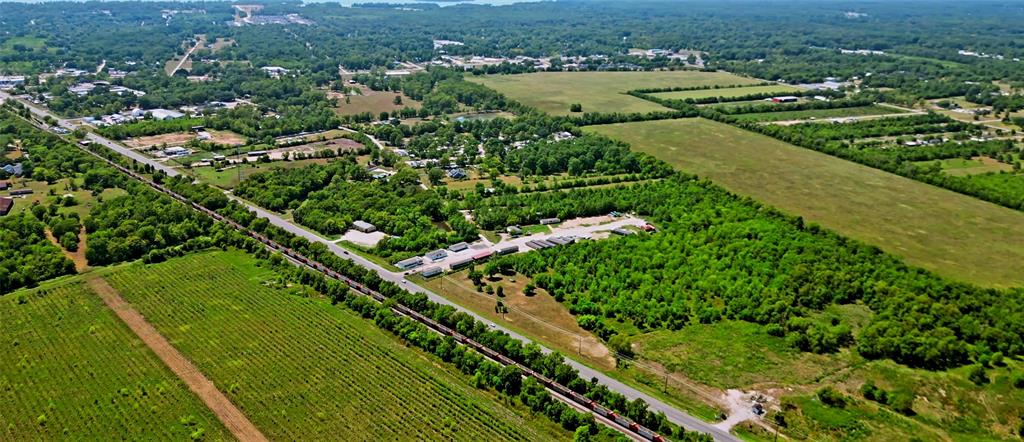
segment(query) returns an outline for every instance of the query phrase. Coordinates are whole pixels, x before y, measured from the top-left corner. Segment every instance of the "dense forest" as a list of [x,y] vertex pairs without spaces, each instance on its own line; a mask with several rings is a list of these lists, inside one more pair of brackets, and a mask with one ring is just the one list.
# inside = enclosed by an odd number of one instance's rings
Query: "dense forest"
[[[271,2],[262,13],[295,13],[313,21],[312,25],[234,27],[226,25],[233,12],[228,2],[208,2],[188,8],[158,3],[133,3],[110,9],[101,3],[8,4],[0,16],[13,32],[0,37],[0,62],[13,72],[41,72],[62,66],[93,70],[105,59],[110,67],[132,72],[161,70],[167,59],[183,53],[196,34],[231,39],[236,43],[213,54],[201,51],[200,57],[234,64],[240,62],[299,70],[316,84],[324,85],[335,78],[339,64],[351,70],[393,67],[396,61],[428,61],[442,54],[430,41],[435,38],[464,42],[463,46],[444,46],[444,55],[518,56],[609,56],[610,63],[624,61],[639,67],[664,65],[667,59],[621,59],[631,47],[704,50],[707,65],[770,80],[811,83],[828,77],[861,78],[872,87],[899,87],[919,97],[934,97],[937,89],[964,88],[964,81],[1024,81],[1024,75],[1014,59],[1024,57],[1020,38],[1012,24],[1021,20],[1023,12],[1011,4],[989,1],[965,3],[943,2],[941,7],[922,7],[917,2],[905,1],[866,4],[848,1],[822,3],[802,1],[780,4],[740,1],[727,8],[708,0],[691,1],[683,9],[670,2],[650,0],[625,2],[572,0],[496,7],[469,4],[440,8],[422,6],[415,8],[342,7],[333,3]],[[842,53],[842,49],[878,51],[873,55]],[[215,68],[197,66],[192,68],[200,76]],[[488,68],[495,72],[515,69],[510,65]],[[962,55],[962,49],[988,57]],[[46,27],[32,26],[33,22],[47,23]],[[167,17],[164,9],[177,9]],[[921,78],[942,79],[923,83]]]
[[[807,351],[830,352],[851,344],[868,358],[889,358],[912,366],[941,369],[968,363],[974,355],[992,353],[1021,354],[1024,329],[1020,292],[985,289],[946,281],[932,274],[909,267],[873,247],[853,242],[731,194],[709,183],[681,175],[661,181],[627,187],[513,195],[466,201],[481,226],[505,225],[537,216],[582,216],[602,214],[613,210],[634,212],[659,225],[660,233],[600,241],[586,241],[577,246],[503,257],[498,265],[532,276],[537,284],[566,305],[579,321],[607,339],[617,333],[614,321],[623,321],[644,330],[677,329],[693,323],[707,323],[729,318],[767,324],[769,332],[784,335],[796,347]],[[853,337],[849,324],[821,322],[809,319],[829,305],[863,302],[875,312],[868,325]]]
[[44,231],[47,226],[30,211],[26,211],[19,214],[11,214],[0,218],[0,241],[4,246],[0,248],[0,295],[22,287],[32,286],[39,282],[62,275],[75,273],[74,264],[62,254],[60,249],[51,243],[46,237]]

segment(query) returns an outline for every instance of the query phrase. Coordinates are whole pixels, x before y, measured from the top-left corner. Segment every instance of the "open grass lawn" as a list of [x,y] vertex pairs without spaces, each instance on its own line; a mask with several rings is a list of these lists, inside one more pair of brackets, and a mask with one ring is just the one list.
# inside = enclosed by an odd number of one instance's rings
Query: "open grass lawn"
[[673,71],[657,71],[653,72],[548,72],[513,75],[472,76],[467,79],[490,87],[517,101],[554,115],[568,115],[570,104],[581,103],[583,112],[621,113],[663,111],[668,109],[657,104],[624,94],[631,90],[645,88],[756,84],[758,80],[723,72]]
[[843,108],[789,111],[754,113],[734,115],[735,118],[744,121],[769,122],[778,121],[816,119],[855,117],[898,114],[906,112],[893,108],[874,105],[869,106],[863,106]]
[[674,120],[595,126],[586,129],[631,143],[634,149],[651,154],[687,172],[706,177],[736,193],[747,196],[845,235],[876,246],[905,259],[908,263],[934,271],[945,276],[986,286],[1004,287],[1024,285],[1024,213],[782,142],[723,124],[703,119]]
[[[62,179],[50,185],[44,181],[37,181],[29,179],[16,178],[8,181],[13,185],[8,191],[0,191],[0,196],[8,196],[9,190],[24,189],[22,188],[32,189],[34,193],[23,197],[15,197],[11,214],[31,210],[32,205],[41,204],[51,204],[56,202],[58,198],[68,194],[72,195],[77,203],[72,206],[61,207],[60,212],[65,213],[75,212],[84,220],[91,209],[102,200],[116,197],[125,194],[124,190],[116,188],[105,189],[98,195],[94,196],[91,191],[84,189],[80,187],[76,190],[71,190],[70,179]],[[83,185],[83,178],[74,178],[79,187]],[[52,189],[54,195],[49,195]]]
[[966,176],[982,174],[992,172],[1012,171],[1012,166],[987,157],[976,157],[971,159],[957,158],[933,161],[922,161],[917,164],[928,165],[938,163],[944,173],[955,176]]
[[240,172],[242,181],[252,175],[269,171],[275,168],[283,168],[287,169],[304,167],[311,164],[327,164],[330,159],[304,159],[306,160],[282,161],[278,161],[270,163],[255,163],[245,164],[228,168],[223,170],[219,170],[211,166],[191,168],[188,172],[202,181],[221,188],[230,189],[236,186],[239,182],[239,174]]
[[523,408],[506,405],[493,394],[471,387],[469,378],[439,360],[407,346],[363,318],[297,288],[277,288],[275,274],[241,252],[207,252],[153,265],[137,263],[119,269],[105,278],[136,309],[205,374],[270,440],[327,440],[347,437],[362,440],[539,440],[568,439],[570,435],[545,418],[531,415]]
[[[361,94],[355,95],[345,95],[333,92],[328,94],[330,98],[336,98],[338,102],[337,111],[339,115],[354,115],[366,112],[370,112],[376,118],[379,113],[396,111],[406,107],[411,107],[418,110],[422,104],[400,93],[388,91],[374,91],[365,87],[360,87]],[[402,103],[397,105],[393,103],[396,96],[401,97]]]
[[79,278],[64,278],[35,289],[18,291],[0,298],[0,355],[0,440],[85,440],[92,439],[121,440],[188,440],[192,433],[203,433],[205,440],[232,440],[231,435],[196,396],[127,328]]
[[614,368],[615,363],[608,349],[592,334],[579,327],[573,315],[543,289],[536,289],[532,296],[524,295],[524,289],[531,279],[520,274],[506,275],[497,274],[494,278],[485,277],[482,282],[495,288],[502,287],[505,297],[501,301],[511,309],[505,316],[494,312],[495,306],[499,298],[495,295],[477,290],[469,278],[468,269],[418,282],[423,286],[492,320],[527,334],[560,352],[585,361],[590,365],[608,370]]
[[802,89],[787,85],[781,84],[777,85],[767,85],[711,89],[679,91],[652,94],[656,97],[666,99],[696,99],[712,97],[720,97],[729,98],[738,97],[755,94],[770,93],[784,94],[789,92],[802,91]]
[[644,358],[656,361],[672,371],[685,374],[689,379],[718,388],[745,388],[760,384],[804,384],[812,382],[828,370],[833,370],[844,365],[839,361],[832,360],[828,357],[801,352],[787,345],[784,339],[768,335],[762,326],[742,321],[725,321],[720,323],[693,325],[678,331],[657,331],[638,336],[633,342]]

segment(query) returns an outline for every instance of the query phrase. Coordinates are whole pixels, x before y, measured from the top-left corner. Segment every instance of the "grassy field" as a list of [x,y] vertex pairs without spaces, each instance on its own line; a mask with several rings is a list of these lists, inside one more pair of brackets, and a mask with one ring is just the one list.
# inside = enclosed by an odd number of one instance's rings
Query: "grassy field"
[[933,161],[926,161],[918,162],[918,164],[927,165],[938,163],[944,173],[954,176],[966,176],[982,174],[993,172],[1011,171],[1012,167],[1008,164],[1003,163],[991,158],[985,157],[976,157],[969,159],[957,158]]
[[756,84],[757,80],[723,72],[673,71],[651,72],[549,72],[513,75],[499,75],[468,77],[468,80],[486,85],[524,104],[555,115],[568,115],[570,104],[581,103],[583,112],[640,112],[663,111],[667,109],[654,103],[624,94],[631,90],[645,88]]
[[507,406],[494,395],[471,387],[468,378],[433,357],[407,347],[369,322],[298,287],[277,288],[277,275],[240,252],[212,252],[180,258],[156,265],[131,264],[105,278],[169,340],[229,397],[270,440],[325,440],[347,435],[363,440],[536,440],[567,439],[569,435],[544,417],[531,417],[526,410]]
[[[97,196],[92,195],[91,191],[81,188],[85,179],[79,177],[74,179],[78,187],[78,190],[71,190],[70,184],[71,178],[60,179],[53,184],[49,184],[44,181],[37,181],[29,179],[17,178],[9,181],[12,185],[8,191],[0,191],[0,196],[8,196],[10,190],[25,189],[32,189],[34,193],[23,197],[15,197],[11,213],[18,213],[30,210],[33,205],[55,203],[58,197],[70,194],[75,198],[77,204],[60,208],[61,213],[75,212],[84,220],[89,212],[99,201],[119,196],[125,193],[122,189],[115,188],[105,189]],[[54,195],[49,195],[52,189]]]
[[734,115],[735,118],[744,121],[768,122],[794,120],[838,118],[868,116],[896,114],[905,113],[895,108],[872,105],[869,106],[863,106],[844,108],[789,111],[754,113]]
[[781,84],[777,85],[768,85],[711,89],[679,91],[659,93],[652,94],[653,96],[664,99],[696,99],[712,97],[716,97],[731,98],[755,94],[770,93],[774,93],[783,94],[796,91],[801,91],[801,89],[788,85]]
[[[327,94],[331,98],[336,98],[338,102],[337,112],[341,115],[354,115],[366,112],[370,113],[376,118],[380,112],[391,112],[399,110],[405,107],[411,107],[418,110],[421,106],[420,103],[402,94],[388,91],[374,91],[365,87],[360,87],[360,94],[356,95],[345,95],[333,92]],[[396,96],[402,97],[402,104],[394,105],[394,100]]]
[[205,435],[205,440],[231,440],[231,435],[204,405],[163,364],[79,279],[55,281],[37,289],[19,291],[0,298],[0,335],[3,339],[3,361],[0,368],[0,440],[81,440],[94,438],[136,440],[188,440],[193,433]]
[[[819,355],[795,351],[781,338],[768,335],[760,325],[735,321],[727,321],[710,325],[693,325],[676,332],[662,331],[638,335],[632,341],[642,358],[655,360],[688,379],[716,387],[759,391],[771,398],[773,404],[781,406],[787,425],[782,432],[791,437],[809,440],[935,440],[1010,440],[1024,410],[1024,390],[1011,387],[1012,374],[1020,371],[1020,362],[1011,362],[1006,366],[993,366],[988,371],[990,383],[979,387],[967,379],[967,367],[942,373],[908,368],[889,361],[867,361],[847,349],[835,354]],[[866,382],[871,382],[890,393],[898,392],[912,395],[914,415],[905,416],[877,403],[865,400],[858,390]],[[847,396],[848,406],[840,408],[825,406],[814,397],[815,391],[826,386],[832,386]],[[848,317],[862,317],[870,313],[862,305],[831,306],[826,313]]]
[[845,235],[877,246],[888,252],[904,258],[908,263],[934,271],[945,276],[986,286],[1003,287],[1024,285],[1020,264],[1024,258],[1024,213],[792,145],[701,118],[596,126],[586,129],[631,143],[634,149],[654,155],[685,171],[706,177],[736,193],[747,196]]
[[225,189],[231,189],[238,185],[240,174],[242,181],[252,175],[269,171],[275,168],[283,168],[287,169],[304,167],[313,164],[326,164],[330,161],[327,159],[305,159],[307,160],[284,161],[280,161],[269,163],[251,163],[220,170],[210,166],[190,168],[189,173],[204,182]]

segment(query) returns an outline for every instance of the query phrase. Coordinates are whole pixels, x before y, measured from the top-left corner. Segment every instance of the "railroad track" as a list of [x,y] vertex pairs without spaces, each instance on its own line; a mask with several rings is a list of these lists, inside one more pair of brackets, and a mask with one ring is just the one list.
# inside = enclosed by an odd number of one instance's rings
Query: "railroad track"
[[[603,405],[584,396],[524,365],[400,303],[396,303],[392,308],[395,313],[411,318],[444,336],[450,336],[457,342],[473,349],[495,362],[505,366],[513,366],[519,369],[525,377],[533,378],[553,393],[552,397],[567,403],[575,408],[588,410],[605,424],[631,438],[656,442],[665,442],[665,438],[656,432],[643,426]],[[189,199],[156,182],[129,169],[97,153],[86,147],[58,135],[67,142],[125,174],[217,221],[225,224],[260,242],[266,247],[283,255],[307,268],[344,283],[357,292],[382,304],[390,298],[352,279],[279,243]]]

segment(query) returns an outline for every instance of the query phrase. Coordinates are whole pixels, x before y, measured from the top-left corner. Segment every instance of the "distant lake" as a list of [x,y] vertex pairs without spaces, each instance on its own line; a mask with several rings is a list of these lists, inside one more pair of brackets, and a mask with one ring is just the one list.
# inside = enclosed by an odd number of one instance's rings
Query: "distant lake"
[[[476,0],[440,1],[396,0],[305,0],[306,3],[337,3],[344,6],[350,6],[357,3],[382,3],[405,4],[413,5],[414,4],[435,3],[441,6],[449,6],[459,4],[502,5],[507,5],[519,3],[527,3],[541,1],[555,1],[553,0]],[[0,3],[39,3],[53,1],[69,1],[67,0],[0,0]],[[185,3],[189,3],[193,0],[169,0],[172,1],[179,1]],[[166,0],[135,0],[138,1],[168,1]],[[103,0],[89,0],[92,1],[105,1]],[[82,0],[78,2],[84,2],[87,0]],[[120,0],[110,0],[113,1],[122,1]]]

